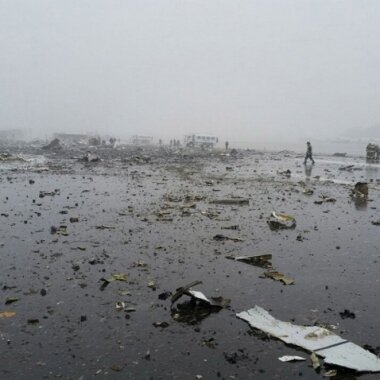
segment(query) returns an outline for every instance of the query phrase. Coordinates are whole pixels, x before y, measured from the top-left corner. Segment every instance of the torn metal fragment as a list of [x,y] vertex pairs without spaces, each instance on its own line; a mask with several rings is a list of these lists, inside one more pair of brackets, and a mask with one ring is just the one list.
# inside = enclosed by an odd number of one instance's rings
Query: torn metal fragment
[[15,316],[16,314],[16,312],[12,311],[3,311],[5,312],[0,312],[0,319],[3,318],[10,318]]
[[10,304],[18,301],[19,299],[16,297],[7,297],[5,301],[5,305],[9,305]]
[[207,298],[202,292],[194,290],[190,290],[186,293],[194,298],[199,300],[205,302],[211,306],[219,307],[222,308],[227,306],[230,304],[230,300],[222,298],[223,297],[215,297]]
[[154,322],[153,325],[155,327],[167,328],[169,325],[169,323],[165,321],[161,322]]
[[320,199],[315,201],[314,200],[314,204],[320,205],[324,203],[335,203],[336,201],[336,199],[322,194],[321,196],[320,194]]
[[107,279],[103,278],[99,279],[102,281],[102,286],[101,284],[100,290],[104,290],[111,282],[118,281],[126,281],[128,280],[128,276],[125,274],[114,274],[109,278]]
[[126,281],[128,280],[128,276],[125,274],[116,274],[112,275],[110,279],[108,279],[109,282],[116,281]]
[[314,369],[318,369],[320,367],[320,363],[318,358],[316,354],[314,353],[316,352],[312,352],[310,356],[310,357],[312,364],[312,365]]
[[177,289],[175,294],[172,296],[171,301],[172,305],[174,303],[191,288],[202,283],[201,281],[195,281],[183,287],[181,287]]
[[254,308],[237,314],[237,317],[246,321],[254,328],[258,329],[279,339],[288,344],[297,346],[314,353],[323,358],[325,363],[339,366],[363,372],[380,372],[380,358],[361,347],[340,337],[327,329],[316,326],[306,326],[296,325],[278,320],[273,317],[265,310],[256,305]]
[[115,227],[113,226],[99,225],[100,226],[96,226],[96,229],[102,230],[109,229],[115,229]]
[[[208,297],[199,291],[190,288],[200,283],[199,280],[184,287],[177,289],[177,292],[172,297],[171,314],[173,319],[179,322],[184,322],[190,324],[194,324],[198,323],[212,313],[215,313],[219,311],[223,308],[228,307],[230,303],[230,299],[225,299],[221,297]],[[174,308],[173,304],[183,295],[187,295],[191,299],[178,304]]]
[[271,230],[290,229],[294,229],[296,226],[296,222],[295,218],[289,215],[277,213],[273,211],[271,215],[270,219],[266,220]]
[[276,213],[274,210],[271,215],[278,220],[282,222],[295,221],[295,218],[292,216],[284,214]]
[[323,376],[326,377],[333,377],[337,375],[337,370],[333,369],[335,370],[330,370],[324,373]]
[[286,285],[292,285],[295,283],[294,279],[291,278],[277,271],[271,270],[264,273],[264,276],[270,278],[274,280],[283,282]]
[[302,357],[298,356],[293,356],[285,355],[287,356],[283,356],[278,359],[283,362],[302,361],[305,361],[306,359]]
[[152,289],[155,290],[156,290],[157,286],[155,281],[152,280],[148,282],[147,286]]
[[231,260],[243,262],[245,263],[263,268],[272,268],[272,264],[271,259],[272,261],[272,255],[270,254],[262,254],[264,255],[250,256],[226,256],[226,258]]
[[119,302],[116,302],[115,306],[116,310],[120,311],[124,309],[125,307],[125,302],[121,301],[117,301]]
[[211,204],[215,204],[232,205],[249,205],[249,199],[240,197],[232,197],[234,198],[215,199],[210,201]]
[[240,242],[245,241],[239,238],[235,238],[227,236],[220,234],[218,234],[213,237],[213,240],[218,241],[227,241]]

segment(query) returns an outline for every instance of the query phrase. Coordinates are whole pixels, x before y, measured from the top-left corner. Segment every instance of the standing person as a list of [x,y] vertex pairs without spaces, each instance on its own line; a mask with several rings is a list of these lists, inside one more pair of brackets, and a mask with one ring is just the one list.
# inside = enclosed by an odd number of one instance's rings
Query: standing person
[[227,140],[225,143],[225,150],[227,151],[229,146],[229,142]]
[[307,159],[311,159],[313,166],[315,162],[312,156],[312,147],[310,142],[308,140],[307,145],[307,150],[304,162],[304,165],[306,165],[307,161]]

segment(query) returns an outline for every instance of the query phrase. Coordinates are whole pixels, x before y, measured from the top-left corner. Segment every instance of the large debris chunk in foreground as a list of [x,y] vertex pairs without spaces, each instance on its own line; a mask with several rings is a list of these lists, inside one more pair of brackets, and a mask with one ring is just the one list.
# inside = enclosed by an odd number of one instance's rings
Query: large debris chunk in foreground
[[258,306],[253,307],[255,308],[237,314],[237,317],[246,321],[253,327],[261,330],[289,344],[295,345],[312,352],[324,358],[325,363],[339,366],[363,372],[380,372],[380,358],[359,346],[346,340],[326,329],[316,326],[304,326],[296,325],[278,320],[273,317],[265,310]]

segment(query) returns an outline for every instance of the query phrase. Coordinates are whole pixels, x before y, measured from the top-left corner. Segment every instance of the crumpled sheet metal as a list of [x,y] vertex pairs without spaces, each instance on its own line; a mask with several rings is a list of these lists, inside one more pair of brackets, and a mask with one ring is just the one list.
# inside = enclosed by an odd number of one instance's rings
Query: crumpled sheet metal
[[319,356],[323,357],[326,363],[356,370],[362,372],[380,372],[380,358],[359,346],[346,340],[326,329],[316,326],[306,326],[294,325],[289,322],[285,322],[278,320],[273,317],[265,310],[258,306],[253,307],[255,308],[237,314],[237,317],[246,321],[253,327],[261,330],[287,343],[301,347],[309,351],[314,352]]

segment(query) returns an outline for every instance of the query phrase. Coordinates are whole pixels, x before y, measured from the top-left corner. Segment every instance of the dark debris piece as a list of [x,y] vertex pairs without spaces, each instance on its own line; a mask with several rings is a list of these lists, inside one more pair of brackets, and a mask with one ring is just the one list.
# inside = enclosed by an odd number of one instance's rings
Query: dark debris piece
[[272,255],[270,254],[263,254],[265,255],[251,256],[226,256],[226,258],[231,260],[238,261],[251,265],[256,266],[267,269],[272,268],[272,264],[271,259],[272,261]]
[[165,300],[169,298],[172,294],[170,291],[165,291],[167,292],[160,293],[158,296],[159,299],[161,300]]
[[238,361],[246,360],[250,358],[249,357],[245,351],[244,349],[238,349],[237,351],[229,352],[230,353],[224,352],[223,354],[225,358],[226,361],[231,364],[237,364]]
[[355,313],[354,313],[347,309],[346,308],[343,312],[339,312],[340,317],[343,319],[347,319],[348,318],[353,319],[357,318],[356,317]]

